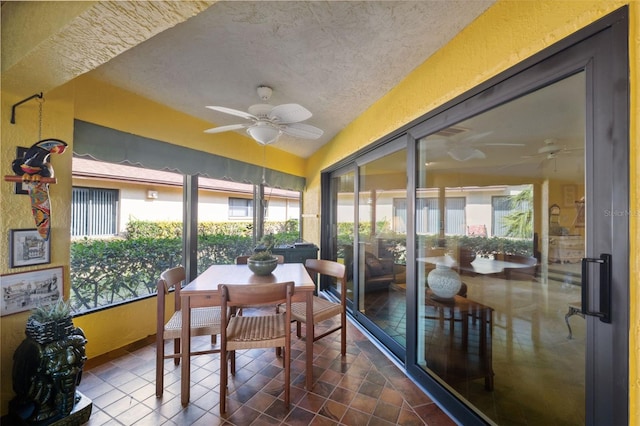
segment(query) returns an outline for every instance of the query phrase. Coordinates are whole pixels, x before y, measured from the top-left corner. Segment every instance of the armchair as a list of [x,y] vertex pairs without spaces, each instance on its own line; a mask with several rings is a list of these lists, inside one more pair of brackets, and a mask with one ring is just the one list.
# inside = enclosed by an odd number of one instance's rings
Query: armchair
[[365,288],[367,292],[383,290],[387,289],[389,285],[393,282],[395,277],[394,272],[394,261],[390,258],[378,258],[373,253],[367,252],[365,254]]
[[[378,291],[387,289],[394,280],[395,276],[395,266],[392,258],[378,258],[372,253],[366,251],[364,262],[364,271],[365,289],[367,292]],[[353,256],[353,246],[349,245],[344,245],[344,262],[346,269],[347,282],[353,280],[353,269],[354,265]]]

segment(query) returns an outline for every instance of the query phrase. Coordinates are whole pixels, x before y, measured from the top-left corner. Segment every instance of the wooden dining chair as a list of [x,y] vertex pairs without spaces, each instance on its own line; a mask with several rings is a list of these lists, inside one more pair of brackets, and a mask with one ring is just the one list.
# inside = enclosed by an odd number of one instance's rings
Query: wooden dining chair
[[[242,256],[237,256],[235,259],[235,264],[239,265],[243,265],[247,264],[247,261],[250,256],[251,255],[240,255]],[[277,263],[279,264],[283,264],[284,262],[284,256],[282,255],[274,255],[277,259]]]
[[249,306],[263,306],[283,304],[288,308],[284,312],[255,316],[245,316],[233,315],[227,320],[226,315],[222,318],[220,367],[220,413],[226,413],[226,398],[228,378],[228,359],[230,363],[231,374],[235,376],[236,369],[235,358],[235,351],[240,350],[260,348],[284,348],[283,360],[284,368],[284,402],[288,410],[290,402],[290,395],[291,331],[290,326],[291,298],[294,292],[294,282],[289,282],[248,285],[219,284],[220,306],[223,311],[237,309]]
[[[179,364],[181,353],[180,339],[182,327],[182,319],[180,291],[185,278],[185,270],[181,265],[164,271],[157,282],[157,323],[156,346],[156,397],[161,397],[163,393],[164,371],[164,360],[173,358],[175,366]],[[221,322],[220,307],[206,307],[202,308],[191,308],[191,336],[211,335],[211,344],[215,344],[217,340],[216,336],[220,334]],[[168,321],[165,314],[167,309],[166,304],[166,297],[173,287],[175,300]],[[189,356],[211,353],[218,353],[220,348],[213,348],[209,350],[192,351]],[[174,352],[169,354],[165,353],[165,340],[174,340]]]
[[[235,258],[235,264],[240,265],[246,265],[249,257],[251,256],[249,255],[240,255]],[[277,259],[277,263],[280,264],[284,264],[284,256],[282,255],[274,255]],[[241,307],[237,311],[238,315],[242,315],[243,312]]]
[[[307,338],[311,338],[314,342],[330,334],[339,330],[341,331],[341,352],[342,356],[346,355],[346,276],[346,269],[345,265],[334,261],[315,259],[306,259],[305,266],[307,270],[313,277],[317,274],[335,278],[340,294],[340,303],[336,303],[317,296],[313,296],[313,323],[311,326],[307,325],[306,332]],[[306,303],[302,302],[297,302],[292,304],[292,310],[291,314],[292,320],[296,321],[296,331],[297,337],[301,338],[301,323],[306,323]],[[338,315],[340,316],[340,324],[319,335],[315,336],[315,325]]]

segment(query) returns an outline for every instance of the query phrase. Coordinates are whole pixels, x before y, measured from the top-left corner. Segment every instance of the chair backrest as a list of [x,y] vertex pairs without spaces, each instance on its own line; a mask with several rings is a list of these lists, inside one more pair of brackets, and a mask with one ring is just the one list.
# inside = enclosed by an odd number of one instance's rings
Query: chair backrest
[[180,297],[180,291],[182,286],[182,282],[186,280],[186,273],[184,267],[179,266],[165,270],[162,272],[157,283],[157,312],[158,324],[162,324],[164,327],[165,313],[165,308],[166,296],[173,287],[175,289],[174,296],[174,308],[173,312],[179,311],[181,302]]
[[426,256],[429,257],[436,257],[445,256],[447,252],[447,249],[438,247],[439,248],[428,248],[426,251]]
[[[248,264],[247,263],[247,261],[250,256],[251,255],[240,255],[242,256],[237,256],[235,259],[235,264],[240,265]],[[284,262],[284,256],[282,255],[273,255],[278,259],[277,262],[279,264],[283,264]]]
[[294,291],[294,282],[283,282],[281,283],[251,284],[252,285],[240,284],[219,284],[218,289],[221,299],[221,308],[224,313],[224,307],[238,307],[276,305],[283,303],[289,303]]
[[319,259],[307,259],[305,262],[305,267],[310,274],[317,274],[324,275],[335,278],[339,287],[341,302],[342,306],[346,306],[346,284],[347,280],[346,273],[346,266],[335,261]]

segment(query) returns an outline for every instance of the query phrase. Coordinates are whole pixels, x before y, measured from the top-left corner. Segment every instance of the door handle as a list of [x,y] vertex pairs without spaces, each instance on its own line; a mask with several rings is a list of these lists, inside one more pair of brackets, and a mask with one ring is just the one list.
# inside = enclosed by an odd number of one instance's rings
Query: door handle
[[[582,266],[581,287],[582,295],[582,314],[599,317],[601,322],[611,323],[611,254],[601,254],[599,258],[582,258]],[[600,304],[599,311],[590,311],[588,286],[589,280],[589,263],[595,263],[599,265],[600,278],[599,283],[600,295],[599,300]]]

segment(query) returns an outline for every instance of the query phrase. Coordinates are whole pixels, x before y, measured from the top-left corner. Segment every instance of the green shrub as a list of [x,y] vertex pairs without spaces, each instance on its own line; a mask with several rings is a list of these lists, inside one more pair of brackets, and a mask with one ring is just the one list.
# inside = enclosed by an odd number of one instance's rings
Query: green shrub
[[[72,241],[70,250],[71,306],[74,313],[82,312],[146,296],[156,292],[158,277],[164,270],[182,264],[182,222],[154,222],[133,220],[128,223],[124,238],[102,239],[87,239]],[[252,223],[246,222],[220,223],[214,222],[205,222],[198,225],[198,273],[201,273],[213,264],[232,264],[237,256],[252,253],[254,248]],[[264,227],[273,232],[277,244],[288,244],[297,241],[299,237],[297,220],[283,222],[268,222]]]

